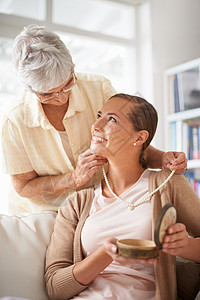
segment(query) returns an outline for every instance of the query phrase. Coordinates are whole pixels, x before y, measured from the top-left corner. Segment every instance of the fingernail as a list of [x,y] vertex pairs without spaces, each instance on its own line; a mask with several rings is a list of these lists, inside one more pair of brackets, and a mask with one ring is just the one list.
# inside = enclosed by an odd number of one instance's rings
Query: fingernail
[[115,253],[116,251],[116,247],[114,246],[112,246],[112,252]]

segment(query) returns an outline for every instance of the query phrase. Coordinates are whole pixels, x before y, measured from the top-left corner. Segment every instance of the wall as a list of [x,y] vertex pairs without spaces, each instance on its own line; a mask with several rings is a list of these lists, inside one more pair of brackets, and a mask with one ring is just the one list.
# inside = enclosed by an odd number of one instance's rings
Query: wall
[[152,34],[152,44],[153,66],[153,87],[154,103],[159,113],[159,120],[160,120],[156,138],[155,139],[155,145],[161,149],[164,149],[164,126],[163,122],[164,118],[163,92],[163,72],[168,68],[200,57],[200,19],[199,15],[200,9],[200,0],[150,0],[151,6]]
[[152,73],[153,75],[152,62],[152,48],[151,25],[151,6],[149,2],[145,2],[137,7],[137,17],[136,21],[137,21],[136,25],[137,31],[137,42],[136,40],[137,49],[136,47],[137,53],[137,71],[138,89],[139,93],[141,93],[143,97],[149,101],[154,104],[153,89],[153,78]]

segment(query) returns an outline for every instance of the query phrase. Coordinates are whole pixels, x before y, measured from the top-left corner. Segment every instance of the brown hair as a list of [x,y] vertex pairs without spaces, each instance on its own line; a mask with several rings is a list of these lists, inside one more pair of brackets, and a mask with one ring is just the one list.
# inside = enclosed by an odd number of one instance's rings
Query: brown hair
[[140,161],[141,165],[145,168],[147,167],[144,158],[144,151],[148,146],[152,140],[156,131],[158,121],[158,117],[157,112],[153,105],[144,99],[140,97],[121,93],[118,93],[109,98],[111,99],[117,97],[127,100],[133,103],[134,105],[133,110],[132,108],[128,114],[128,116],[133,125],[134,130],[138,132],[139,131],[144,130],[148,131],[149,135],[143,146],[140,157]]

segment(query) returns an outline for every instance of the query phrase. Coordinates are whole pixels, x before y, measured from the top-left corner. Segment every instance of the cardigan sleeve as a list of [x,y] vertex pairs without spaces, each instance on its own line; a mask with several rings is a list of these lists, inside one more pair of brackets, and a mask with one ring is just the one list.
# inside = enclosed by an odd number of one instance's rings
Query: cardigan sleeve
[[[154,220],[152,228],[154,232],[154,230],[157,217],[161,209],[165,204],[172,203],[176,206],[177,210],[177,222],[184,223],[190,235],[195,236],[200,236],[200,224],[199,220],[200,214],[200,200],[194,190],[190,185],[183,175],[174,174],[170,180],[152,197],[153,211],[153,220]],[[177,299],[176,282],[176,278],[175,257],[164,253],[160,251],[158,260],[155,265],[156,287],[156,299],[160,300]],[[151,171],[149,183],[149,188],[150,192],[151,192],[164,182],[164,181],[170,173],[169,169],[160,171],[161,172]]]
[[[79,255],[80,249],[80,243],[77,243],[76,239],[77,233],[77,229],[82,221],[82,215],[86,215],[87,211],[87,202],[85,206],[83,199],[78,197],[76,192],[73,196],[69,196],[68,204],[64,206],[59,209],[50,243],[47,249],[46,256],[45,276],[46,290],[48,295],[50,299],[68,299],[79,293],[84,290],[87,286],[80,284],[75,278],[73,274],[73,268],[76,262],[82,259],[81,255]],[[74,257],[78,257],[78,260]]]
[[[154,220],[156,219],[159,212],[162,207],[163,206],[168,203],[172,203],[176,206],[177,212],[177,222],[184,223],[190,235],[195,237],[200,236],[200,200],[196,193],[190,184],[183,175],[174,174],[170,180],[155,194],[153,198],[154,210]],[[156,173],[154,170],[151,174],[149,187],[151,191],[157,188],[161,184],[162,184],[167,177],[171,172],[168,170],[164,170]]]
[[175,177],[171,181],[171,185],[172,199],[177,209],[177,222],[183,223],[186,227],[189,234],[194,237],[200,237],[200,200],[196,193],[190,184],[185,178],[183,175],[175,175],[172,177]]

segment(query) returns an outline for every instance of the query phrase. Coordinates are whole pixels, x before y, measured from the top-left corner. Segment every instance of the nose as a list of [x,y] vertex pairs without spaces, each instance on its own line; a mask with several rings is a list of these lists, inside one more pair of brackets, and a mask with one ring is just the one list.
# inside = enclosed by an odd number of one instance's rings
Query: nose
[[103,118],[99,118],[99,120],[98,118],[92,126],[92,131],[99,131],[103,130],[104,126],[105,126],[106,122]]

